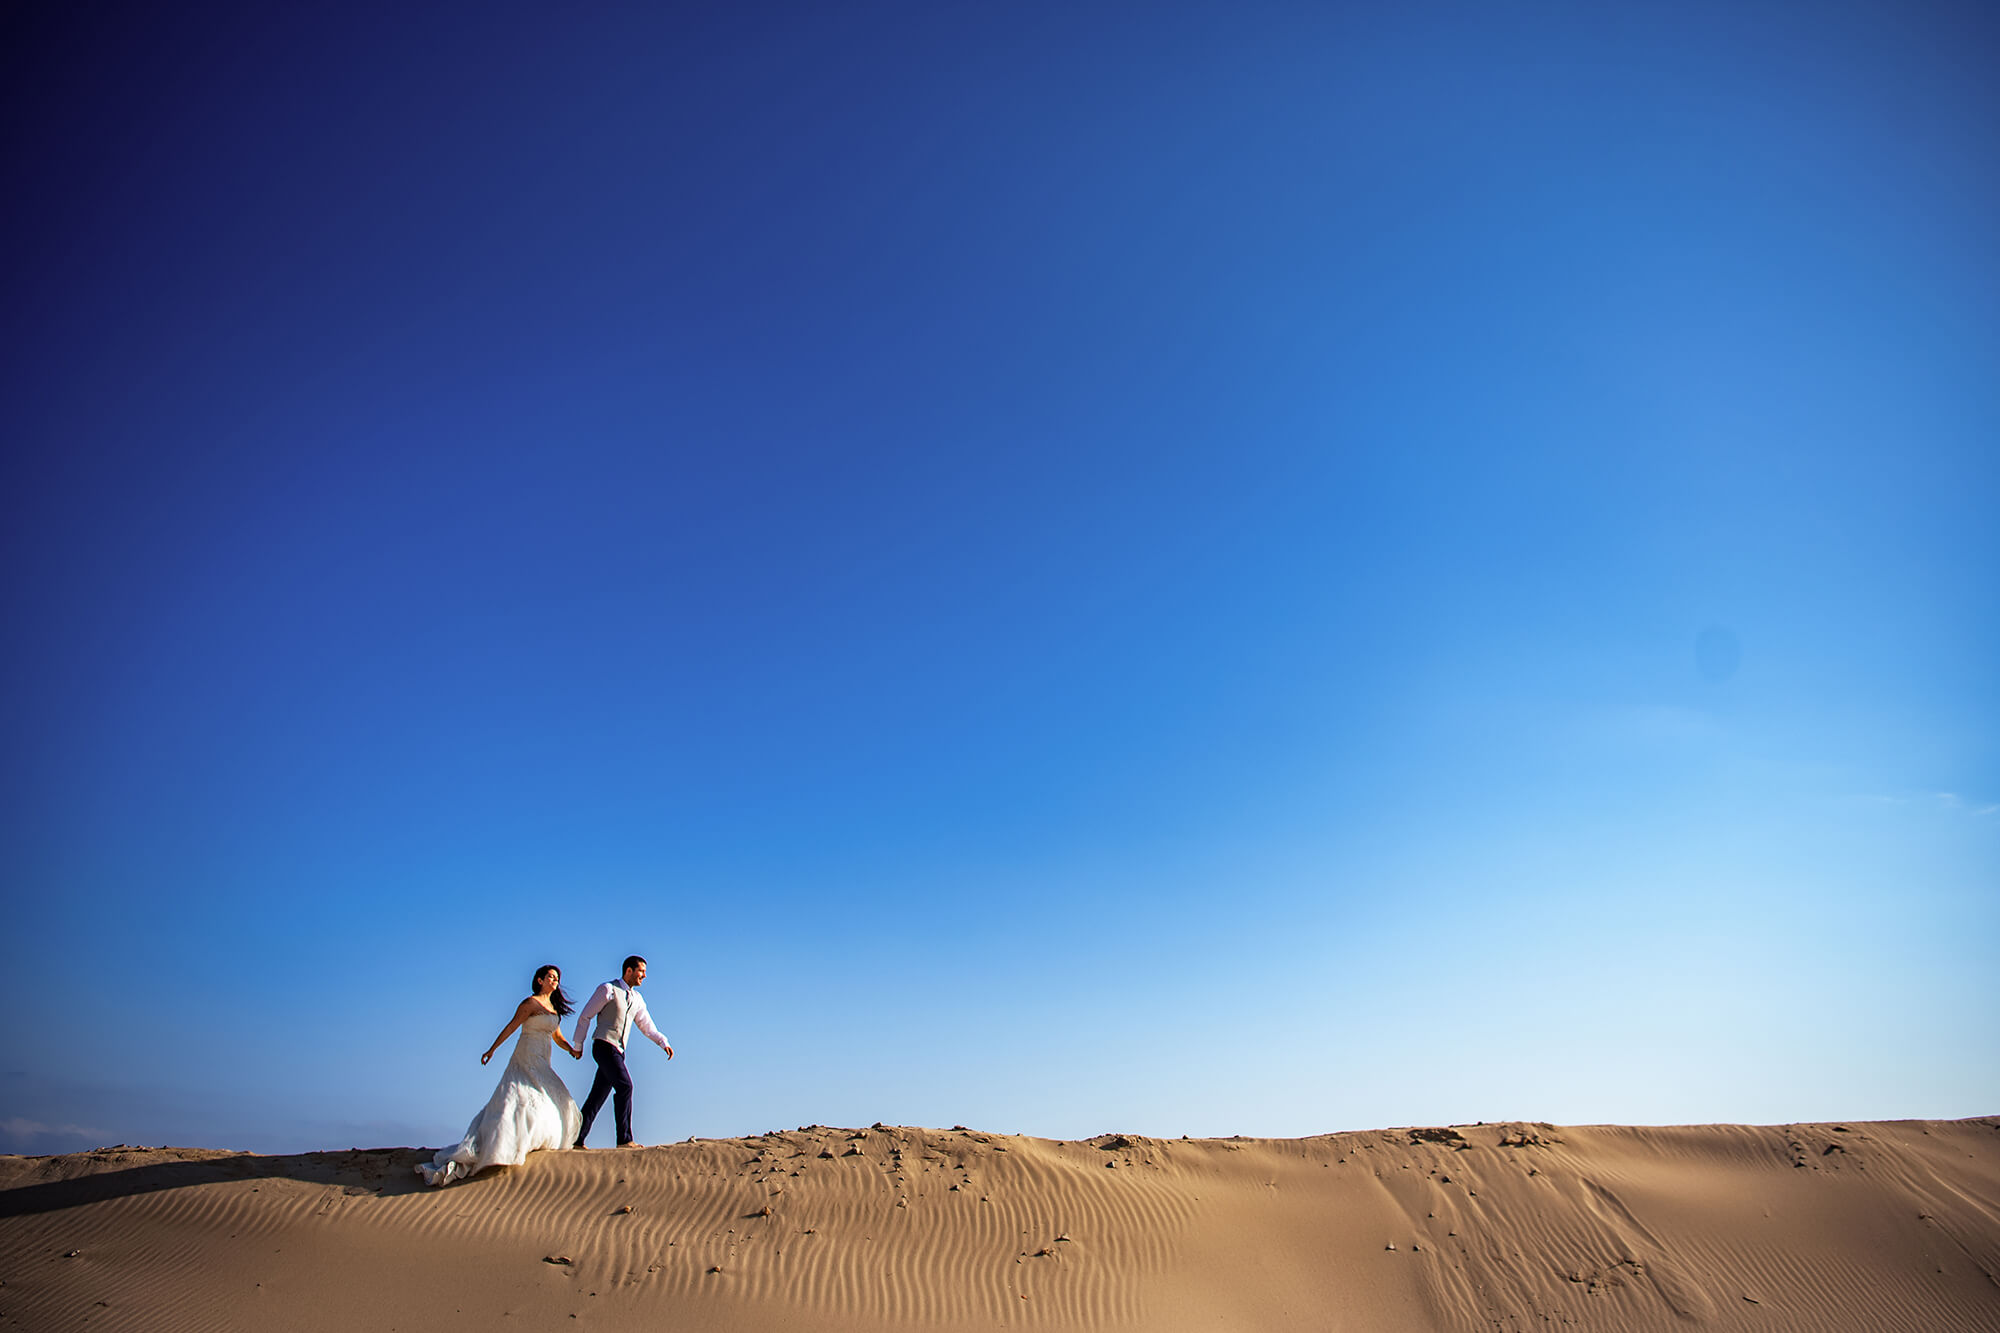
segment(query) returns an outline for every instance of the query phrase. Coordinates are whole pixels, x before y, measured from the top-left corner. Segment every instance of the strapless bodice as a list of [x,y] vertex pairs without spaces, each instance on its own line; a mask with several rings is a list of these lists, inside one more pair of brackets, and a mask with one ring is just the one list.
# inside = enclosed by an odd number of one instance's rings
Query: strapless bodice
[[550,1065],[554,1034],[558,1031],[560,1021],[554,1014],[536,1014],[523,1021],[518,1039],[510,1058],[510,1065],[532,1065],[546,1068]]

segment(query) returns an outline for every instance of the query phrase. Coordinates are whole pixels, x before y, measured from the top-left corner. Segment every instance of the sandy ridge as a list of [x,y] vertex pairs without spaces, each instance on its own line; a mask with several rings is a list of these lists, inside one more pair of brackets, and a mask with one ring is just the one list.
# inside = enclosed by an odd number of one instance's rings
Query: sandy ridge
[[411,1170],[427,1149],[391,1148],[272,1157],[180,1148],[115,1148],[48,1158],[0,1157],[0,1329],[496,1328],[528,1320],[723,1330],[908,1328],[1189,1329],[2000,1329],[2000,1118],[1947,1122],[1642,1128],[1511,1123],[1334,1134],[1296,1140],[1161,1140],[1115,1134],[1079,1142],[892,1126],[800,1129],[642,1150],[554,1153],[435,1192]]

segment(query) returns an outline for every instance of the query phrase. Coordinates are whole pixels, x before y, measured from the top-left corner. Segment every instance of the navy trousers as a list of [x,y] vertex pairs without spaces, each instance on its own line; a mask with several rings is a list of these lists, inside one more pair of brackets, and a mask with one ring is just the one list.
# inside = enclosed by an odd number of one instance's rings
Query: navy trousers
[[622,1053],[608,1041],[593,1041],[591,1051],[598,1068],[590,1092],[581,1110],[581,1125],[575,1146],[582,1147],[608,1094],[612,1097],[618,1144],[622,1145],[633,1141],[631,1110],[633,1084]]

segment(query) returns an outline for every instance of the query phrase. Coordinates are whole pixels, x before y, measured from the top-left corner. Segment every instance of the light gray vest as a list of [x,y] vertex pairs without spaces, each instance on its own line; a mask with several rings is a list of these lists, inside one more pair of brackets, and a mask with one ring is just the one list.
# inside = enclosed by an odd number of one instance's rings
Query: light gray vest
[[627,1039],[632,1026],[636,999],[631,990],[621,981],[611,982],[611,995],[595,1017],[593,1040],[606,1042],[622,1053],[627,1049]]

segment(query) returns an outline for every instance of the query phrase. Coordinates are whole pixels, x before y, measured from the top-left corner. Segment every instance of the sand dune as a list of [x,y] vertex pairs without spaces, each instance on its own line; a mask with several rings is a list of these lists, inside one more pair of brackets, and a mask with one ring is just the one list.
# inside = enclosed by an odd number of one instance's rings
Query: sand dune
[[400,1148],[278,1156],[121,1147],[52,1158],[0,1158],[0,1329],[396,1329],[614,1326],[687,1330],[865,1329],[1426,1330],[1491,1329],[2000,1330],[2000,1120],[1646,1128],[1503,1124],[1337,1134],[1297,1140],[1040,1140],[960,1130],[818,1128],[641,1150],[556,1153],[433,1192],[411,1170],[427,1150]]

